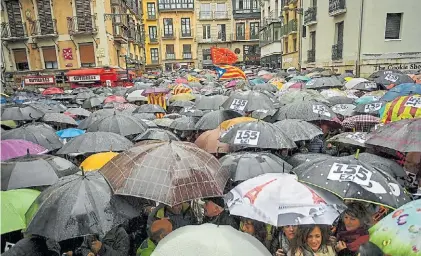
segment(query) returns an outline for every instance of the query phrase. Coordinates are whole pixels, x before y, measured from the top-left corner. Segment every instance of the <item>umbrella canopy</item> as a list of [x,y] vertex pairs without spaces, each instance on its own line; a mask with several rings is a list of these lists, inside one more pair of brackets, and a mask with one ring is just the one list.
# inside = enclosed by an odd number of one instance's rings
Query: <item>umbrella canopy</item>
[[87,117],[91,115],[91,112],[83,108],[69,108],[65,111],[67,112],[74,115]]
[[286,120],[279,121],[273,124],[282,130],[289,138],[296,142],[296,141],[311,140],[315,137],[319,135],[322,135],[323,133],[320,128],[315,125],[312,124],[302,120],[296,119],[284,119]]
[[153,255],[166,256],[197,256],[199,251],[201,256],[213,256],[218,255],[231,256],[235,256],[239,255],[244,256],[270,256],[271,254],[261,242],[249,234],[239,231],[227,225],[217,225],[206,223],[208,224],[196,225],[191,225],[180,228],[172,232],[162,240],[160,242],[154,251]]
[[241,216],[259,221],[276,226],[311,224],[322,224],[331,225],[339,215],[346,207],[341,200],[331,193],[298,182],[295,175],[280,173],[267,173],[247,180],[243,182],[230,191],[226,196],[227,204],[230,214]]
[[384,102],[378,101],[380,102],[376,102],[365,104],[358,104],[354,110],[355,113],[360,114],[366,114],[375,116],[379,117],[380,113],[379,111],[380,111],[385,104]]
[[230,172],[230,176],[232,181],[244,181],[258,176],[267,173],[289,173],[293,167],[289,164],[280,158],[273,154],[265,152],[239,152],[226,155],[219,160],[222,166],[227,168]]
[[354,78],[352,79],[346,83],[345,83],[344,87],[347,89],[353,89],[365,91],[373,91],[378,89],[377,83],[375,82],[370,81],[364,78]]
[[335,119],[336,115],[328,106],[322,103],[314,101],[297,101],[286,105],[280,108],[276,114],[275,113],[276,120],[293,119],[301,119],[307,121],[313,121],[324,120],[329,121]]
[[157,128],[149,128],[148,130],[134,138],[133,141],[138,142],[136,141],[151,140],[170,141],[174,140],[175,141],[179,141],[178,137],[173,133],[169,131]]
[[393,88],[386,93],[381,99],[381,100],[386,101],[392,101],[398,97],[403,96],[407,96],[417,94],[421,94],[421,86],[420,84],[408,83],[404,83],[406,84],[401,84]]
[[74,174],[80,170],[72,163],[66,159],[51,155],[27,155],[21,157],[10,159],[1,163],[1,175],[2,173],[1,186],[2,190],[6,190],[24,188],[43,186],[48,186],[53,184],[58,181],[59,178],[69,175]]
[[102,109],[94,112],[87,118],[81,121],[78,126],[79,129],[83,129],[84,130],[91,126],[92,124],[103,117],[113,115],[115,112],[115,110],[111,109]]
[[143,121],[139,120],[132,116],[122,114],[118,114],[114,113],[113,115],[106,116],[96,121],[89,126],[87,130],[89,132],[112,132],[123,136],[127,136],[135,134],[139,134],[145,132],[147,128],[147,125]]
[[98,153],[91,155],[84,160],[80,165],[80,168],[84,171],[88,171],[86,172],[99,170],[101,168],[108,162],[113,158],[118,155],[118,153],[112,152],[100,152],[102,153]]
[[344,128],[349,129],[354,131],[367,132],[371,131],[375,126],[376,125],[380,123],[380,118],[374,116],[368,115],[357,115],[355,116],[349,117],[343,120],[342,124]]
[[336,135],[328,139],[327,142],[337,145],[348,145],[355,146],[363,148],[365,148],[365,142],[367,139],[367,132],[345,132]]
[[[108,103],[113,102],[124,103],[128,101],[122,96],[110,95],[112,96],[109,96],[104,99],[104,103]],[[124,96],[124,93],[123,94]]]
[[64,138],[63,139],[76,137],[85,133],[85,131],[83,130],[78,129],[74,128],[67,128],[69,129],[65,129],[57,131],[56,133],[60,138]]
[[16,122],[12,120],[1,120],[1,126],[3,126],[13,129],[17,127],[18,126]]
[[100,95],[95,95],[91,97],[90,97],[83,101],[82,107],[88,109],[98,107],[102,105],[105,99],[105,97]]
[[132,112],[135,113],[166,113],[165,109],[162,108],[162,106],[155,104],[146,104],[142,105]]
[[379,70],[373,73],[369,76],[369,79],[374,79],[385,75],[394,73],[403,74],[403,72],[397,69],[386,69],[384,70]]
[[329,101],[323,96],[318,92],[314,90],[292,90],[288,91],[280,97],[279,96],[279,101],[284,104],[292,103],[296,101],[314,101],[329,104]]
[[122,151],[126,150],[134,144],[124,137],[118,134],[110,132],[88,132],[72,139],[63,146],[56,154],[70,154],[75,153],[79,154],[92,153],[104,152],[113,151]]
[[274,102],[265,94],[261,92],[257,91],[235,91],[230,96],[221,106],[225,109],[229,109],[240,112],[251,112],[257,110],[274,110]]
[[186,116],[198,117],[202,117],[204,114],[205,113],[201,110],[196,109],[193,107],[185,107],[180,110],[179,114]]
[[388,74],[383,74],[378,77],[374,79],[375,82],[382,85],[387,88],[390,89],[398,85],[406,83],[414,83],[414,81],[412,78],[405,74],[395,73],[386,73]]
[[1,203],[1,235],[14,231],[20,230],[26,228],[25,214],[37,197],[39,196],[40,192],[36,190],[28,189],[16,189],[18,190],[0,191]]
[[312,79],[306,76],[294,76],[294,77],[289,80],[292,81],[306,82]]
[[101,240],[106,233],[116,226],[131,218],[138,216],[141,209],[140,204],[135,201],[130,203],[122,197],[114,196],[112,190],[102,175],[97,172],[90,172],[85,175],[73,175],[62,178],[55,184],[43,191],[31,206],[26,214],[26,219],[28,224],[26,232],[29,234],[42,236],[53,239],[58,242],[72,238],[88,235],[98,235]]
[[[197,121],[197,118],[191,117],[182,117],[174,120],[173,119],[169,127],[170,128],[175,130],[184,131],[194,131],[196,130],[195,125]],[[157,123],[158,127],[159,126],[161,125]]]
[[215,129],[213,130],[209,130],[205,132],[204,132],[198,137],[194,143],[200,148],[211,154],[228,153],[229,151],[229,145],[224,143],[222,143],[218,140],[223,133],[224,132],[220,129]]
[[386,172],[358,159],[342,158],[330,158],[328,159],[317,159],[313,161],[301,164],[293,170],[298,176],[299,180],[322,188],[332,192],[344,199],[357,200],[366,201],[387,206],[392,208],[396,208],[411,200],[404,190],[391,175]]
[[152,121],[156,119],[156,115],[152,113],[135,113],[137,114],[132,114],[132,116],[140,120],[150,120]]
[[319,158],[326,159],[333,157],[331,156],[326,154],[316,153],[296,153],[287,160],[288,163],[291,164],[294,168],[300,165],[301,164],[312,161]]
[[366,142],[367,145],[379,146],[393,149],[402,152],[421,152],[421,118],[417,118],[415,119],[407,119],[386,124],[382,127],[370,133],[370,136]]
[[310,89],[316,89],[333,88],[337,87],[338,88],[343,86],[341,81],[336,77],[335,76],[333,77],[325,77],[313,78],[305,83],[305,88]]
[[55,87],[51,87],[46,89],[42,92],[42,95],[48,95],[63,94],[64,92],[64,90],[60,88]]
[[37,119],[43,116],[44,114],[43,112],[34,107],[30,105],[13,105],[6,107],[2,107],[1,112],[1,120],[7,120],[24,121]]
[[13,139],[20,139],[32,142],[41,146],[45,148],[50,151],[57,149],[62,147],[62,143],[59,138],[55,133],[55,130],[48,126],[44,124],[40,123],[36,123],[34,124],[30,124],[11,130],[2,133],[2,140]]
[[228,96],[222,95],[215,95],[213,96],[203,96],[196,100],[196,108],[202,110],[217,110],[221,109],[222,104],[228,99]]
[[273,124],[262,121],[252,122],[238,124],[233,126],[226,134],[222,136],[220,140],[221,142],[231,144],[229,145],[236,149],[253,148],[271,149],[295,148],[296,146],[293,140],[290,139],[283,131]]
[[231,110],[216,110],[218,111],[213,111],[206,114],[200,118],[196,124],[196,129],[201,130],[210,130],[215,129],[220,126],[222,122],[238,117],[241,117],[241,114]]
[[127,101],[131,102],[138,101],[146,101],[148,100],[147,97],[143,96],[144,89],[140,89],[142,90],[136,90],[132,91],[126,95],[126,97]]
[[328,97],[329,104],[333,106],[339,104],[354,104],[354,99],[350,98],[346,96],[334,96],[329,98]]
[[258,84],[252,87],[252,90],[265,91],[273,92],[277,92],[278,90],[279,89],[275,86],[271,84],[265,83],[261,84]]
[[170,102],[179,101],[190,101],[196,99],[196,98],[193,94],[189,93],[179,93],[181,94],[177,94],[170,97],[169,100]]
[[353,116],[354,114],[354,109],[357,107],[353,104],[335,104],[337,105],[333,105],[331,109],[336,114],[341,115],[345,117]]
[[67,115],[59,113],[47,113],[43,116],[42,121],[47,122],[49,122],[59,124],[64,124],[77,126],[78,125],[76,121],[71,117]]
[[108,87],[98,87],[94,89],[94,93],[97,94],[101,94],[108,93],[112,94],[113,91],[112,88]]
[[80,102],[78,103],[85,101],[85,100],[95,96],[95,95],[92,91],[88,90],[90,91],[86,91],[78,93],[75,98],[76,102]]
[[410,96],[404,96],[395,98],[392,102],[385,104],[380,111],[381,121],[383,123],[387,123],[401,120],[405,119],[409,119],[421,117],[421,95],[414,95]]
[[161,119],[156,119],[152,121],[159,127],[169,128],[174,121],[176,119],[166,118],[159,118]]
[[171,107],[180,107],[182,108],[187,107],[191,107],[195,106],[195,103],[190,101],[175,101],[170,104]]
[[[221,167],[217,159],[210,154],[200,149],[191,143],[178,141],[170,141],[168,142],[158,142],[146,144],[129,149],[113,159],[104,166],[100,171],[104,175],[116,194],[137,196],[166,204],[172,206],[187,201],[195,199],[208,197],[221,196],[225,185],[229,177],[229,172]],[[134,191],[133,186],[137,187]]]
[[89,88],[85,87],[79,87],[77,88],[76,88],[72,90],[72,94],[88,93],[92,92],[93,91]]
[[0,143],[1,161],[5,161],[9,159],[27,155],[28,154],[43,154],[49,151],[41,146],[29,141],[18,139],[10,139],[8,140],[1,140]]
[[325,89],[320,92],[321,95],[325,97],[329,100],[329,98],[334,97],[347,96],[345,91],[340,90],[337,88],[333,88],[329,89]]
[[385,255],[396,255],[419,256],[420,254],[421,242],[419,238],[419,234],[421,231],[421,220],[420,216],[421,200],[419,199],[407,203],[386,216],[375,225],[369,229],[370,237],[370,241],[378,246]]

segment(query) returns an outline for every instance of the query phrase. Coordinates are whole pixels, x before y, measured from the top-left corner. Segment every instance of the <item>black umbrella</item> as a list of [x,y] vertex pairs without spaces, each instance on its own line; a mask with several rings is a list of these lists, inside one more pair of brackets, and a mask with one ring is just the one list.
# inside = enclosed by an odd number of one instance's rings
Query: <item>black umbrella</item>
[[1,172],[2,176],[1,181],[1,186],[2,190],[7,190],[32,187],[47,186],[51,185],[58,181],[59,178],[77,173],[80,169],[76,167],[73,163],[61,157],[50,155],[29,155],[7,160],[1,163]]
[[77,96],[70,94],[58,94],[54,95],[51,99],[53,100],[62,101],[68,101],[73,99]]
[[366,114],[375,116],[379,117],[380,115],[380,109],[387,103],[380,101],[379,102],[375,102],[364,104],[359,104],[354,110],[355,113],[360,114]]
[[43,113],[43,114],[48,113],[58,113],[62,111],[58,108],[54,108],[45,103],[39,102],[31,102],[29,103],[25,103],[39,111]]
[[145,105],[141,105],[140,107],[133,111],[133,113],[166,113],[165,109],[163,109],[160,105],[154,104],[143,104]]
[[353,104],[337,104],[333,106],[332,106],[331,110],[336,114],[346,117],[349,117],[354,115],[354,109],[357,107]]
[[158,128],[157,124],[154,124],[156,123],[152,120],[142,119],[139,120],[146,124],[148,128]]
[[374,79],[388,74],[395,73],[402,74],[404,73],[397,69],[387,69],[385,70],[379,70],[373,73],[369,76],[369,79]]
[[222,105],[223,108],[241,112],[251,112],[257,110],[271,110],[275,109],[274,102],[267,95],[262,92],[256,91],[235,91],[230,96]]
[[333,106],[339,104],[354,104],[355,99],[350,98],[345,96],[336,96],[328,98],[328,100],[331,106]]
[[[197,118],[193,117],[183,117],[173,120],[173,121],[169,126],[169,128],[181,131],[192,131],[197,130],[195,127],[196,122],[198,121]],[[162,124],[156,123],[159,126],[163,126]],[[158,120],[157,118],[156,122]]]
[[318,89],[337,88],[342,87],[343,85],[340,79],[339,79],[335,76],[331,77],[324,77],[314,78],[310,80],[305,84],[305,88],[308,89]]
[[241,114],[231,110],[219,110],[217,111],[213,111],[206,114],[201,118],[199,120],[196,124],[196,129],[201,130],[212,130],[218,127],[223,121],[242,116],[241,115]]
[[86,129],[92,124],[98,120],[106,116],[112,115],[116,112],[115,111],[114,109],[102,109],[94,112],[87,118],[83,120],[79,123],[78,128],[81,129],[85,130]]
[[258,84],[252,87],[252,90],[263,91],[273,92],[277,92],[278,90],[279,89],[275,86],[271,84],[266,83],[264,84]]
[[354,158],[341,158],[319,159],[305,163],[297,167],[293,170],[297,175],[299,180],[319,187],[332,192],[344,199],[368,201],[369,202],[376,203],[394,208],[398,208],[411,200],[405,191],[391,175],[384,171],[367,163]]
[[335,145],[340,145],[344,147],[351,146],[355,146],[361,148],[365,148],[365,140],[366,142],[368,136],[367,132],[345,132],[338,134],[328,139],[327,142],[331,143]]
[[181,108],[187,107],[191,107],[195,106],[195,103],[190,101],[175,101],[170,104],[171,107],[183,107]]
[[138,119],[154,120],[156,119],[156,115],[152,113],[135,113],[137,114],[132,114],[132,116]]
[[130,219],[138,216],[142,209],[140,201],[130,198],[130,202],[123,197],[114,196],[111,188],[101,174],[97,172],[90,172],[85,175],[72,175],[61,178],[57,183],[43,191],[30,207],[26,214],[26,220],[28,224],[26,233],[50,238],[58,242],[72,238],[88,235],[98,235],[98,239],[102,239],[107,232],[118,225]]
[[41,111],[37,109],[32,106],[28,105],[24,104],[26,105],[12,105],[7,107],[3,107],[1,110],[1,120],[6,120],[23,121],[32,120],[40,118],[43,116],[44,112]]
[[109,87],[99,87],[95,89],[94,88],[94,93],[97,94],[102,94],[107,93],[112,94],[113,92],[113,90]]
[[152,140],[170,141],[173,140],[177,141],[179,140],[177,136],[173,133],[169,131],[157,128],[150,128],[143,133],[134,138],[133,141]]
[[88,132],[72,139],[65,144],[56,154],[77,154],[94,153],[112,151],[122,151],[126,150],[134,144],[124,137],[118,134],[110,132]]
[[169,128],[174,121],[176,119],[164,118],[166,117],[158,119],[153,120],[153,121],[156,125],[160,127]]
[[70,108],[65,111],[73,115],[89,117],[92,113],[89,111],[83,108]]
[[97,107],[102,105],[104,100],[105,100],[105,97],[97,95],[90,97],[83,101],[82,107],[88,109]]
[[326,105],[322,103],[314,101],[295,101],[295,102],[288,104],[284,106],[279,109],[275,116],[277,120],[292,119],[301,119],[307,121],[311,121],[324,120],[329,121],[335,118],[336,114]]
[[124,96],[126,94],[127,90],[127,88],[123,87],[119,86],[121,87],[116,87],[112,88],[113,92],[113,95],[120,96]]
[[300,165],[301,164],[312,161],[319,158],[323,159],[327,159],[333,157],[331,156],[326,154],[316,153],[297,153],[295,154],[286,161],[294,167],[294,168]]
[[172,120],[182,117],[184,117],[178,113],[171,113],[164,115],[164,119],[165,118],[174,119]]
[[315,137],[319,135],[322,135],[323,133],[319,127],[308,122],[302,120],[296,119],[284,119],[286,120],[279,121],[273,124],[282,130],[289,138],[296,142],[296,141],[311,140]]
[[228,96],[220,95],[216,95],[212,96],[205,96],[201,97],[195,101],[196,103],[196,107],[197,109],[206,110],[217,110],[221,109],[222,104],[228,99]]
[[405,83],[414,83],[414,81],[412,78],[405,74],[397,73],[385,73],[374,79],[374,81],[378,84],[380,84],[387,88],[391,85],[395,85],[394,86]]
[[77,126],[78,125],[76,121],[71,117],[67,115],[59,113],[47,113],[43,116],[42,121],[47,122],[55,123],[60,124],[65,124]]
[[179,114],[186,116],[199,117],[199,118],[203,116],[204,115],[204,111],[196,109],[197,108],[191,107],[184,107],[184,108],[180,110]]
[[1,136],[2,140],[9,139],[20,139],[30,141],[34,143],[42,146],[50,151],[61,148],[63,144],[60,139],[56,134],[54,129],[47,125],[42,123],[33,123],[35,124],[30,124],[2,133]]
[[90,90],[88,91],[81,92],[76,95],[75,100],[78,100],[83,101],[92,97],[93,97],[97,96]]
[[295,148],[296,146],[293,140],[292,140],[280,129],[276,126],[270,123],[262,121],[256,122],[249,122],[237,124],[232,127],[226,134],[221,137],[220,141],[224,143],[228,143],[235,150],[247,148],[277,149],[290,148]]
[[113,115],[106,116],[98,120],[90,125],[87,130],[89,132],[95,132],[99,131],[104,132],[111,132],[125,136],[142,133],[146,131],[147,125],[142,121],[132,116],[127,115],[123,114],[118,114],[114,113]]
[[230,176],[233,181],[242,181],[247,180],[266,173],[289,173],[293,167],[289,164],[280,158],[273,154],[265,152],[239,152],[226,155],[219,160],[222,166],[230,171]]
[[72,90],[72,94],[76,94],[76,95],[80,93],[86,92],[88,93],[93,91],[89,88],[85,87],[79,87],[77,88],[76,88]]

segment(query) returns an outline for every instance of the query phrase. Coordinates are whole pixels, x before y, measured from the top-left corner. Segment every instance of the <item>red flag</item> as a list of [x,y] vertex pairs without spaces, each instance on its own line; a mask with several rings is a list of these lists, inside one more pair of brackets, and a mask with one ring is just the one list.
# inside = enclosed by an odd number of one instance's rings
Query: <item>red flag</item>
[[211,47],[211,57],[213,64],[232,64],[236,62],[237,62],[238,58],[235,53],[230,50],[226,48],[221,48]]
[[63,56],[65,60],[73,60],[72,49],[73,48],[64,48],[63,51]]

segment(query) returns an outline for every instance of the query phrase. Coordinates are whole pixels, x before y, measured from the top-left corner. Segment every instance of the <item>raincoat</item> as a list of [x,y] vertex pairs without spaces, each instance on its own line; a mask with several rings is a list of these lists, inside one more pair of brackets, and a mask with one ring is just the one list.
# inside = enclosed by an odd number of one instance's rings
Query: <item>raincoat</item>
[[[129,237],[127,233],[123,227],[119,226],[112,229],[106,234],[102,240],[102,246],[100,250],[97,255],[100,256],[127,256],[129,251],[130,243]],[[80,251],[83,256],[87,255],[90,251],[90,245],[88,245],[86,239],[81,246]]]
[[29,255],[34,256],[60,256],[60,246],[55,242],[51,240],[46,240],[45,238],[37,237],[33,237],[31,238],[24,238],[20,240],[11,248],[7,251],[1,255],[8,256],[25,256]]
[[156,247],[156,244],[149,238],[145,240],[144,240],[138,249],[136,253],[136,256],[149,256],[152,254]]

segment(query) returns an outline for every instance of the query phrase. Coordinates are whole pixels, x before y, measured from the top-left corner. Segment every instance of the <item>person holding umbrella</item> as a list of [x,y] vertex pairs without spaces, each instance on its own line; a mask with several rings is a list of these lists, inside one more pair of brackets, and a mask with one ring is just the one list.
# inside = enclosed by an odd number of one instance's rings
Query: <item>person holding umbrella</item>
[[298,227],[299,226],[287,225],[289,226],[284,226],[279,228],[279,232],[272,241],[271,248],[271,252],[275,252],[273,256],[285,256],[289,250],[290,248],[291,241],[295,238]]
[[295,238],[291,243],[290,249],[287,255],[290,256],[315,256],[313,255],[322,256],[336,256],[336,252],[329,244],[329,230],[327,226],[317,225],[303,225],[298,228]]

